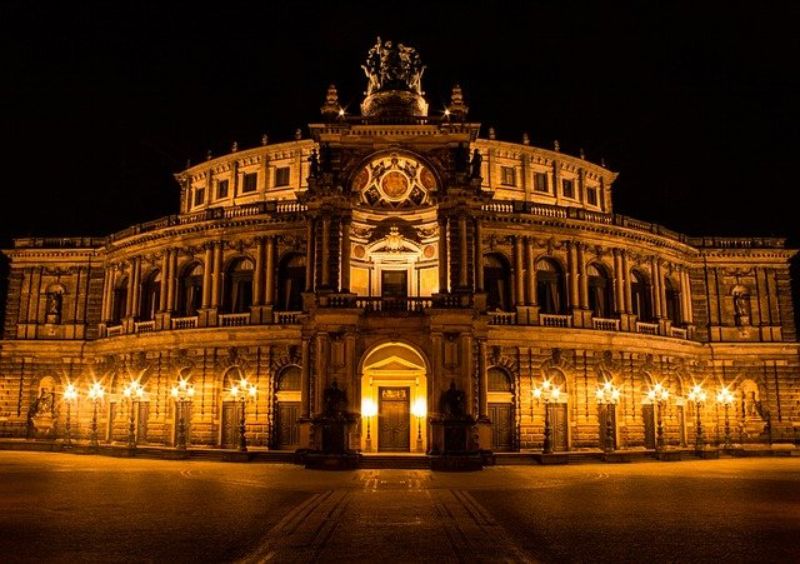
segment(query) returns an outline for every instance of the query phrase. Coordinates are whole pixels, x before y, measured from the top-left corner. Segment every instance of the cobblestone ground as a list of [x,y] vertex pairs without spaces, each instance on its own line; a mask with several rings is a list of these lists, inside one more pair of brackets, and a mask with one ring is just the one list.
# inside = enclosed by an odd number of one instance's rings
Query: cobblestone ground
[[404,562],[541,561],[800,561],[800,459],[744,459],[614,465],[495,467],[477,473],[457,474],[410,470],[367,470],[348,472],[318,472],[287,465],[117,459],[63,454],[0,452],[0,561],[242,561],[249,562],[368,561]]

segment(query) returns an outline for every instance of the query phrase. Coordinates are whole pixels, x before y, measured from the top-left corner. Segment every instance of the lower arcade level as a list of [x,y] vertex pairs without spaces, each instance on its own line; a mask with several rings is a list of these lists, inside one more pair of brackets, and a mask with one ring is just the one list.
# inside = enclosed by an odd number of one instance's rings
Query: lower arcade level
[[389,453],[440,453],[448,442],[441,422],[452,418],[464,422],[466,451],[540,451],[651,449],[700,445],[795,441],[800,423],[800,390],[797,385],[798,355],[793,343],[711,345],[671,338],[571,328],[491,326],[475,321],[467,311],[434,310],[424,317],[372,316],[367,323],[355,313],[318,311],[313,324],[195,329],[113,337],[89,343],[7,341],[0,356],[0,431],[4,436],[174,446],[189,445],[238,449],[246,445],[286,451],[323,449],[325,426],[320,418],[337,402],[345,428],[343,449],[351,451]]

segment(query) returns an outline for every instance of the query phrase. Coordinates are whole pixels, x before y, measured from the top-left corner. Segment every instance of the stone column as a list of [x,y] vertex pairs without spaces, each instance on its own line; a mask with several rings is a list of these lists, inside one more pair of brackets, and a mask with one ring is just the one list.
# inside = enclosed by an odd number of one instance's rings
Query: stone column
[[315,254],[315,218],[310,218],[307,225],[306,236],[307,239],[306,244],[306,273],[305,292],[312,292],[314,288],[314,276]]
[[216,309],[220,304],[221,275],[222,263],[222,241],[214,242],[214,248],[212,281],[211,298],[211,307]]
[[256,242],[255,263],[253,279],[253,306],[261,306],[263,301],[263,295],[264,245],[264,237],[257,237]]
[[170,269],[171,263],[170,259],[171,249],[164,249],[161,264],[161,285],[159,299],[159,306],[158,308],[159,312],[164,312],[167,308],[167,296],[170,285]]
[[656,257],[656,269],[658,276],[658,293],[662,318],[667,318],[668,316],[666,297],[666,289],[664,268],[660,260]]
[[650,261],[651,277],[651,296],[655,317],[659,319],[663,317],[661,306],[660,293],[660,265],[657,257],[652,257]]
[[585,246],[582,244],[578,244],[578,252],[577,256],[578,260],[579,288],[579,301],[581,309],[589,309],[588,284],[588,280],[585,256]]
[[615,248],[613,252],[614,280],[615,300],[615,309],[618,314],[625,312],[625,298],[624,277],[620,250]]
[[623,249],[621,257],[621,260],[624,284],[625,312],[631,315],[632,311],[632,299],[631,278],[628,261],[627,254]]
[[341,267],[341,273],[340,277],[341,283],[340,291],[343,293],[350,293],[350,259],[351,255],[350,242],[350,234],[351,218],[346,216],[341,218],[341,257],[340,261]]
[[132,260],[128,264],[127,288],[126,301],[125,313],[125,317],[129,317],[132,316],[133,308],[134,280],[134,264]]
[[688,269],[684,266],[681,270],[681,275],[680,279],[681,283],[680,289],[682,298],[682,308],[683,306],[682,316],[685,323],[690,324],[693,322],[691,287]]
[[104,322],[109,319],[108,311],[109,307],[109,288],[111,284],[111,273],[110,269],[107,264],[104,269],[104,282],[102,298],[101,319]]
[[169,280],[166,307],[166,311],[173,312],[176,308],[176,297],[178,278],[178,249],[171,249],[169,257]]
[[213,263],[213,244],[209,243],[205,247],[205,251],[203,275],[202,302],[202,308],[206,309],[210,308],[211,302],[211,286]]
[[447,248],[447,218],[442,216],[438,217],[439,231],[438,252],[439,258],[439,293],[448,293],[448,262],[449,264]]
[[514,249],[515,253],[515,302],[517,306],[525,306],[524,274],[523,251],[522,236],[516,236]]
[[479,359],[478,357],[480,374],[479,387],[479,413],[481,419],[488,419],[488,375],[486,339],[480,339],[479,342]]
[[301,362],[302,366],[301,375],[301,416],[305,418],[310,418],[310,372],[311,368],[310,363],[310,338],[303,338],[301,345]]
[[577,245],[575,242],[570,242],[569,247],[568,261],[569,275],[569,290],[570,304],[571,308],[577,308],[579,304],[579,291]]
[[536,279],[535,262],[533,244],[533,238],[526,238],[526,254],[527,276],[527,305],[537,305]]
[[482,240],[483,236],[483,231],[480,218],[476,218],[474,223],[475,235],[475,262],[474,260],[475,270],[476,292],[485,292],[485,284],[483,262],[483,257],[484,253]]
[[468,287],[468,257],[467,234],[467,220],[466,215],[462,214],[459,217],[459,232],[460,254],[459,283],[459,287],[463,289]]
[[329,266],[330,250],[330,218],[326,216],[322,218],[322,231],[321,268],[321,286],[327,289],[330,282],[330,270]]
[[266,281],[265,288],[264,304],[268,306],[273,305],[274,301],[275,275],[274,261],[275,249],[275,237],[267,237],[266,242],[266,268],[265,277]]

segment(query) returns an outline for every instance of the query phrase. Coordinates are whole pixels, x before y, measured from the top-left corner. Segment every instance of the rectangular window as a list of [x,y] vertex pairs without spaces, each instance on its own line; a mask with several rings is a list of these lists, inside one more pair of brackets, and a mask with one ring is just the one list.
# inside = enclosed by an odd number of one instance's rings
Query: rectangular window
[[597,189],[590,186],[587,190],[587,201],[589,205],[597,206],[598,204]]
[[290,180],[290,167],[280,167],[275,169],[275,187],[289,186]]
[[569,198],[575,198],[574,187],[574,181],[569,179],[562,179],[562,192],[564,197]]
[[543,172],[535,172],[534,175],[534,187],[535,191],[542,192],[548,192],[548,181],[547,174]]
[[254,192],[257,187],[257,173],[247,173],[243,175],[243,182],[242,191],[243,193]]
[[513,167],[501,166],[501,184],[508,186],[516,186],[516,169]]
[[217,188],[217,198],[220,199],[226,198],[228,196],[229,184],[229,180],[219,180]]
[[205,199],[205,189],[203,188],[197,188],[196,190],[195,188],[194,201],[194,206],[198,206],[203,204]]

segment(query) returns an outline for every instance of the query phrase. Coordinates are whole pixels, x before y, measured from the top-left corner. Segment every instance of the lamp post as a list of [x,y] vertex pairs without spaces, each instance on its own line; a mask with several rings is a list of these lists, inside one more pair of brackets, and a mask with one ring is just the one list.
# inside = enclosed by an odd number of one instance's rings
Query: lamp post
[[662,412],[663,406],[669,398],[669,390],[665,388],[659,383],[658,383],[648,391],[647,398],[651,401],[656,403],[657,409],[657,438],[656,449],[659,451],[663,450],[665,446],[664,430]]
[[366,418],[366,428],[367,426],[365,445],[365,452],[372,452],[371,431],[371,418],[377,414],[377,407],[374,401],[370,398],[364,398],[362,401],[361,412],[362,416]]
[[615,449],[614,427],[615,415],[615,407],[618,402],[620,397],[620,393],[619,389],[615,387],[610,380],[605,382],[603,386],[597,388],[595,393],[597,401],[599,407],[604,405],[606,410],[605,432],[604,451],[611,454]]
[[239,452],[248,452],[246,434],[246,404],[249,398],[255,398],[257,393],[257,389],[255,385],[249,383],[245,377],[242,377],[240,381],[232,386],[230,393],[235,401],[241,397],[240,420],[239,433],[240,431]]
[[545,408],[544,435],[543,448],[543,454],[552,454],[554,450],[551,437],[552,432],[551,425],[551,419],[549,405],[552,402],[557,404],[561,394],[560,387],[552,384],[548,379],[544,379],[541,385],[536,387],[532,390],[532,394],[537,403],[544,398]]
[[416,444],[416,449],[419,453],[423,451],[423,444],[421,432],[422,419],[426,416],[426,403],[423,397],[417,397],[411,412],[417,417],[418,426],[418,430]]
[[686,398],[690,401],[694,403],[696,415],[695,450],[699,455],[705,450],[705,442],[703,432],[701,414],[702,405],[706,401],[707,397],[706,393],[699,384],[695,384]]
[[78,389],[71,383],[67,385],[63,394],[63,398],[66,404],[66,414],[65,435],[63,448],[67,449],[72,448],[71,431],[71,406],[78,396]]
[[91,426],[90,445],[95,450],[98,446],[97,427],[98,403],[103,399],[105,391],[101,383],[95,382],[89,387],[88,396],[93,402],[93,414]]
[[732,447],[729,413],[729,408],[733,403],[735,398],[727,387],[724,387],[716,394],[716,402],[723,404],[724,410],[724,449],[731,449]]
[[136,449],[136,420],[135,407],[138,402],[142,400],[144,393],[144,389],[139,382],[135,380],[131,380],[125,387],[123,390],[123,395],[127,398],[129,405],[129,411],[128,446],[129,449]]
[[194,395],[194,387],[185,379],[181,378],[176,385],[171,388],[171,394],[175,401],[176,407],[178,414],[178,420],[176,442],[176,449],[183,451],[187,450],[186,433],[185,410],[185,403],[191,400]]

